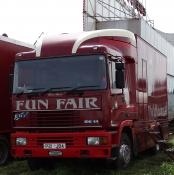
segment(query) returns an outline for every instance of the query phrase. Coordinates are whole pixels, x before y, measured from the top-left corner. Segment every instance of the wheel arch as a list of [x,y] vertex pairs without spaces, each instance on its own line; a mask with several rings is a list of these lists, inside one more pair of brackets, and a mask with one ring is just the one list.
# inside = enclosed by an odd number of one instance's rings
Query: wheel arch
[[133,134],[133,129],[132,131],[133,121],[131,120],[124,120],[126,121],[122,121],[120,124],[119,129],[119,143],[120,145],[120,140],[123,133],[127,134],[130,138],[132,141],[133,143],[133,137],[134,139]]
[[123,133],[126,134],[128,134],[126,135],[130,138],[132,149],[133,155],[136,157],[137,156],[139,151],[138,150],[137,140],[135,134],[135,132],[133,126],[133,121],[131,120],[127,120],[129,121],[123,121],[120,126],[119,133],[119,143],[120,145],[120,141]]
[[129,127],[131,126],[125,126],[122,130],[121,135],[123,133],[127,134],[127,135],[130,139],[133,145],[133,137],[132,128]]

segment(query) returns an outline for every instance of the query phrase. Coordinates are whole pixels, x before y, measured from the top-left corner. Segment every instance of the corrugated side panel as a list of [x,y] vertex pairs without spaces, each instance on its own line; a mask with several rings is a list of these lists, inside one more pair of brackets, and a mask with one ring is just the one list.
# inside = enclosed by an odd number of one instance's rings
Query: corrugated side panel
[[128,20],[109,21],[105,21],[97,23],[97,29],[103,29],[112,28],[125,29],[129,30],[138,35],[152,45],[161,52],[165,55],[167,56],[168,62],[167,69],[167,73],[174,76],[174,67],[173,69],[174,61],[174,46],[167,41],[159,32],[150,26],[147,22],[142,19],[130,19]]

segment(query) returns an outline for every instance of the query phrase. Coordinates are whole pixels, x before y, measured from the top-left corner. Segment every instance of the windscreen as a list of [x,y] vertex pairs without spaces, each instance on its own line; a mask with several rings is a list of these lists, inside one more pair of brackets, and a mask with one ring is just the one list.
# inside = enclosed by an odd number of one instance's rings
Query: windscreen
[[13,93],[27,93],[37,91],[44,91],[48,90],[53,91],[59,91],[78,90],[85,90],[105,89],[107,85],[106,82],[106,63],[104,55],[91,55],[89,56],[77,56],[57,58],[41,59],[35,60],[19,61],[15,63]]

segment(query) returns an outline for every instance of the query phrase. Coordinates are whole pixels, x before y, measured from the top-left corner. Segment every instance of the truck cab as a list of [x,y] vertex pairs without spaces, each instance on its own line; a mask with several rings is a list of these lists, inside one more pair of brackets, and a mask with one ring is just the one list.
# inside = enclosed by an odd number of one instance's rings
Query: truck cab
[[[32,169],[37,158],[94,158],[111,159],[115,161],[118,166],[124,167],[128,165],[134,153],[141,151],[154,146],[153,140],[143,135],[143,130],[140,125],[144,120],[148,121],[145,127],[149,127],[150,124],[154,124],[154,120],[145,119],[145,114],[138,116],[137,93],[138,82],[145,87],[146,79],[138,79],[137,72],[138,58],[136,37],[133,33],[126,30],[110,29],[97,31],[85,32],[78,34],[63,34],[53,38],[46,38],[36,52],[21,53],[17,55],[15,64],[13,94],[12,102],[13,108],[13,126],[15,130],[11,137],[12,143],[12,156],[20,158],[27,158]],[[146,86],[143,90],[146,91]]]

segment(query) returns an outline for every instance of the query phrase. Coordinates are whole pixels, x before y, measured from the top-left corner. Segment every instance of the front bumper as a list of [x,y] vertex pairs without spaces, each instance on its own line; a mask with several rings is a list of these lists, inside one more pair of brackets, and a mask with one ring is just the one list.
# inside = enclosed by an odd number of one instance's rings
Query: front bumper
[[[29,133],[21,132],[13,133],[11,137],[12,147],[12,156],[17,158],[38,157],[49,157],[70,158],[109,158],[113,157],[113,153],[117,146],[118,145],[116,141],[117,136],[117,132],[95,131],[90,131],[86,132],[64,133]],[[107,138],[107,143],[104,145],[99,145],[95,146],[87,145],[87,137],[103,137]],[[44,149],[43,146],[44,143],[64,143],[67,145],[65,149]],[[23,137],[27,138],[27,145],[23,146],[18,146],[14,143],[17,137]],[[58,153],[59,154],[54,154],[54,153]]]

